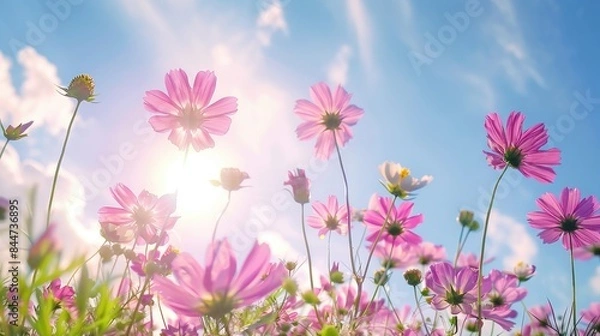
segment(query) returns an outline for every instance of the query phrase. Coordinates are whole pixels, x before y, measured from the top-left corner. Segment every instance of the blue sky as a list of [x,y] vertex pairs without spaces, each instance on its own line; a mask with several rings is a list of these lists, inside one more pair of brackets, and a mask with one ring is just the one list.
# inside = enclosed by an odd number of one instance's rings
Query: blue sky
[[[311,0],[203,1],[179,0],[163,4],[154,1],[65,1],[3,2],[0,17],[0,118],[12,123],[35,119],[30,138],[11,146],[0,164],[12,176],[0,191],[18,198],[31,183],[39,182],[39,208],[45,206],[52,172],[74,103],[56,95],[52,84],[66,85],[72,77],[85,71],[95,78],[99,104],[83,105],[68,147],[57,217],[74,239],[91,243],[98,229],[94,216],[99,206],[114,204],[106,188],[122,181],[136,192],[146,189],[157,194],[174,191],[182,156],[163,134],[151,133],[142,101],[145,90],[164,89],[164,75],[169,69],[182,68],[192,75],[201,70],[214,70],[218,78],[216,97],[238,96],[240,106],[228,135],[217,138],[215,149],[191,155],[179,207],[181,218],[174,241],[199,257],[226,196],[204,181],[216,177],[221,166],[236,166],[250,173],[249,188],[236,193],[219,234],[258,237],[275,245],[278,255],[303,259],[298,208],[289,202],[283,211],[272,210],[272,196],[281,194],[288,169],[306,167],[314,183],[312,200],[323,200],[331,193],[343,198],[342,180],[335,157],[325,164],[311,159],[313,142],[298,142],[293,131],[300,121],[292,113],[295,99],[308,98],[308,87],[316,82],[341,83],[353,94],[353,103],[366,110],[343,154],[349,176],[352,206],[364,208],[373,192],[382,193],[377,168],[385,159],[402,163],[416,175],[434,175],[434,182],[420,193],[414,209],[425,214],[425,223],[417,230],[427,240],[444,245],[454,254],[459,228],[454,219],[461,207],[483,212],[482,204],[499,173],[488,167],[482,152],[486,147],[483,117],[495,110],[505,119],[512,109],[526,113],[526,127],[542,121],[551,129],[553,145],[564,151],[555,184],[543,185],[514,173],[506,177],[490,231],[489,251],[497,257],[491,266],[505,269],[521,258],[538,266],[538,275],[530,283],[527,304],[544,303],[547,296],[562,309],[568,304],[568,255],[560,245],[544,246],[525,220],[527,212],[535,210],[535,199],[545,192],[559,192],[564,186],[579,187],[584,195],[599,195],[597,150],[600,139],[600,86],[597,82],[599,47],[596,42],[598,3],[545,1],[397,1],[333,0],[325,2]],[[594,260],[577,263],[580,308],[600,297],[600,268]],[[334,259],[348,260],[344,238],[333,238]],[[265,222],[259,233],[242,234],[256,218]],[[324,255],[325,245],[310,228],[312,246]],[[467,246],[468,252],[478,252],[479,234]],[[405,300],[404,287],[398,286],[398,300]],[[115,160],[122,148],[131,155]],[[316,264],[324,271],[324,258]]]

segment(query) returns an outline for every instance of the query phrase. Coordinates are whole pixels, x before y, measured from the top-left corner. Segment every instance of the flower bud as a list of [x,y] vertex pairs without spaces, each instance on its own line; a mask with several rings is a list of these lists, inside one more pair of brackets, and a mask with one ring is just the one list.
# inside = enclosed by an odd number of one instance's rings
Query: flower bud
[[514,273],[517,277],[520,282],[525,282],[529,280],[534,274],[536,269],[536,266],[527,264],[528,263],[520,262],[514,267]]
[[234,191],[238,190],[244,187],[240,185],[244,180],[249,178],[249,175],[245,172],[243,172],[236,168],[222,168],[220,175],[220,181],[212,180],[211,183],[216,186],[220,186],[224,189],[228,191]]
[[27,261],[31,269],[37,269],[46,259],[55,256],[60,250],[60,245],[56,237],[55,232],[56,224],[51,224],[38,239],[38,240],[34,242],[30,249]]
[[302,298],[306,304],[313,306],[320,304],[320,301],[318,297],[313,291],[309,290],[302,293]]
[[285,268],[289,271],[291,272],[295,270],[297,266],[297,263],[295,262],[289,261],[285,263]]
[[61,93],[65,96],[70,97],[77,99],[80,102],[84,101],[91,102],[94,100],[95,96],[94,92],[95,86],[93,78],[87,74],[81,74],[72,79],[72,80],[67,88],[61,87],[64,92]]
[[296,174],[291,171],[288,172],[288,181],[284,181],[284,185],[291,185],[294,199],[297,203],[301,204],[305,204],[310,202],[310,182],[305,173],[304,169],[297,169]]
[[416,269],[409,269],[411,270],[407,270],[404,274],[404,277],[408,284],[413,287],[419,285],[422,281],[422,274],[420,270]]
[[389,281],[389,277],[386,270],[385,269],[381,269],[377,271],[376,271],[374,275],[374,283],[378,285],[383,286]]
[[114,254],[114,255],[118,256],[124,253],[124,250],[121,245],[117,244],[113,244],[115,245],[112,245],[112,250]]
[[463,226],[468,227],[473,222],[474,218],[474,212],[467,210],[461,210],[457,219],[458,222]]
[[481,328],[483,324],[483,322],[476,319],[468,319],[465,326],[466,330],[470,332],[470,333],[474,333],[478,332]]
[[114,255],[113,251],[111,247],[107,245],[102,245],[98,251],[98,252],[103,263],[104,262],[109,262],[112,258]]
[[473,221],[472,221],[470,225],[467,226],[467,228],[471,231],[475,232],[475,231],[479,230],[480,226],[479,222],[475,220]]
[[137,257],[137,253],[130,249],[123,251],[123,254],[127,260],[135,260]]
[[13,141],[18,140],[22,138],[27,136],[28,135],[24,132],[32,125],[33,121],[30,121],[24,124],[19,124],[18,126],[14,127],[10,124],[5,130],[3,126],[2,125],[3,133],[4,135],[7,140]]
[[336,284],[340,284],[344,283],[344,277],[343,273],[339,271],[339,263],[334,262],[330,272],[330,280],[331,282]]
[[282,287],[286,292],[292,296],[295,296],[297,292],[298,288],[297,283],[291,278],[286,278],[283,282]]

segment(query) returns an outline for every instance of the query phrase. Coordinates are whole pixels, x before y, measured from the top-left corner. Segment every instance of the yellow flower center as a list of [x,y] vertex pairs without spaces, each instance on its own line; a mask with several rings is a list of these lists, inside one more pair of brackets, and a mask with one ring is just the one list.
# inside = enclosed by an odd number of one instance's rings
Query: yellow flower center
[[203,314],[212,317],[216,319],[222,318],[226,314],[230,312],[235,308],[236,304],[234,298],[229,296],[225,294],[218,293],[202,299],[197,308],[198,311]]
[[402,168],[400,172],[400,177],[403,179],[411,175],[411,173],[409,169],[407,168]]

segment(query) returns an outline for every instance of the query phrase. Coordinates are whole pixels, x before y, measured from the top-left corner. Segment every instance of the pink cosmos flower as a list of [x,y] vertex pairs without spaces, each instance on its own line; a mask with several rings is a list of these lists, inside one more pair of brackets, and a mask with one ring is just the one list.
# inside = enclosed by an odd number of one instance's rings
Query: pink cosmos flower
[[109,241],[119,243],[128,243],[137,237],[149,244],[156,243],[162,240],[164,232],[173,228],[178,218],[170,215],[175,211],[176,203],[176,199],[174,194],[167,194],[159,197],[144,190],[136,197],[130,189],[122,184],[118,184],[110,190],[114,198],[119,204],[120,208],[107,206],[100,208],[98,214],[103,236]]
[[555,195],[548,193],[541,196],[536,202],[541,211],[530,212],[527,216],[528,223],[534,228],[542,230],[538,235],[544,243],[554,243],[562,237],[563,246],[568,250],[575,248],[597,244],[600,240],[600,203],[592,196],[582,199],[579,189],[573,188],[565,188],[562,192],[559,200]]
[[[514,319],[518,314],[516,310],[511,309],[504,307],[502,308],[484,307],[482,309],[482,318],[490,320],[496,323],[505,330],[509,331],[513,328],[515,324]],[[475,312],[477,307],[474,307]]]
[[291,185],[294,199],[297,203],[302,204],[307,204],[310,200],[310,180],[306,176],[304,169],[297,169],[295,175],[293,171],[288,171],[288,181],[284,181],[284,185]]
[[172,263],[173,261],[179,253],[179,251],[170,246],[162,254],[158,251],[154,251],[148,252],[148,259],[144,254],[140,253],[131,261],[131,270],[133,271],[141,277],[149,276],[152,277],[156,274],[169,275],[171,272]]
[[493,152],[484,151],[487,157],[488,162],[494,169],[503,169],[508,165],[519,170],[526,177],[530,177],[545,183],[551,183],[554,179],[556,174],[550,166],[555,166],[560,164],[560,151],[554,147],[548,150],[540,149],[548,142],[548,134],[543,124],[537,124],[523,132],[524,115],[519,112],[511,112],[508,118],[506,128],[504,128],[500,119],[497,113],[492,113],[487,116],[484,125],[487,132],[488,146]]
[[446,251],[443,245],[436,245],[430,242],[422,242],[413,249],[415,255],[418,259],[419,264],[424,265],[424,266],[436,262],[444,261],[446,258]]
[[484,297],[484,306],[482,310],[482,316],[497,323],[503,328],[508,331],[514,326],[513,318],[517,316],[517,312],[510,309],[511,305],[523,299],[527,294],[527,290],[519,286],[518,278],[514,275],[505,273],[497,270],[492,270],[487,278],[491,286],[490,290]]
[[319,229],[318,234],[323,239],[328,231],[335,231],[342,235],[348,234],[348,213],[346,205],[340,206],[336,197],[330,194],[326,204],[321,202],[313,202],[312,206],[313,210],[316,214],[316,216],[308,216],[307,221],[308,225],[316,229]]
[[74,289],[70,286],[61,286],[61,279],[57,279],[53,280],[43,292],[42,296],[46,299],[52,299],[54,306],[54,310],[61,308],[69,313],[72,319],[77,319],[78,313],[77,307],[75,301],[75,293]]
[[161,336],[199,336],[199,330],[202,329],[202,319],[195,319],[184,317],[182,316],[173,321],[169,321],[166,329],[161,329]]
[[[468,267],[458,268],[454,268],[449,262],[444,262],[431,265],[425,277],[426,287],[430,289],[433,295],[431,304],[435,310],[443,310],[450,307],[452,314],[463,313],[469,315],[473,310],[472,306],[477,300],[478,291],[477,286],[478,272]],[[482,295],[485,295],[490,289],[490,285],[489,280],[485,279],[482,283]]]
[[144,105],[148,111],[154,114],[148,121],[156,132],[163,132],[170,131],[169,140],[181,150],[185,149],[191,144],[196,151],[214,147],[215,143],[211,135],[223,135],[228,132],[231,122],[230,116],[237,111],[237,99],[233,97],[225,97],[211,104],[210,103],[216,88],[216,77],[212,71],[201,71],[197,73],[193,85],[190,85],[187,75],[182,69],[176,69],[166,74],[165,79],[166,93],[159,90],[147,91],[144,100]]
[[[384,268],[394,268],[403,269],[413,265],[418,261],[417,257],[415,254],[415,246],[408,244],[393,244],[383,241],[376,245],[373,253],[375,257],[382,259],[382,264]],[[370,250],[371,246],[367,248]]]
[[[475,270],[479,270],[479,259],[477,255],[473,253],[461,253],[458,258],[457,261],[457,267],[469,267]],[[492,257],[491,257],[483,261],[484,265],[490,263],[496,258]]]
[[248,306],[257,300],[263,298],[279,287],[287,273],[283,263],[269,263],[271,256],[270,248],[265,244],[260,244],[256,242],[238,273],[237,262],[228,239],[224,239],[210,244],[207,250],[204,268],[190,254],[186,253],[179,254],[172,263],[172,269],[176,282],[159,275],[155,276],[154,281],[155,290],[160,294],[164,303],[172,309],[177,314],[190,317],[197,317],[206,315],[217,319],[237,308]]
[[298,100],[294,109],[295,114],[296,114],[305,121],[297,127],[296,134],[300,140],[306,140],[317,137],[315,148],[317,158],[328,160],[335,148],[336,141],[340,148],[347,143],[352,137],[352,133],[350,127],[355,125],[365,112],[362,109],[354,105],[349,104],[351,97],[340,85],[333,94],[327,84],[321,82],[312,86],[310,90],[310,96],[314,102],[303,99]]
[[553,316],[553,308],[548,304],[546,305],[536,306],[529,309],[528,314],[530,319],[530,323],[525,326],[523,334],[526,335],[557,335],[557,333],[551,328],[552,324]]
[[[380,197],[373,195],[370,200],[368,209],[364,216],[364,222],[370,232],[367,240],[371,242],[375,241],[379,235],[380,230],[384,227],[384,231],[381,239],[391,244],[400,243],[405,243],[415,245],[421,243],[422,239],[420,236],[412,232],[414,228],[423,222],[423,214],[411,216],[413,206],[413,202],[403,202],[398,207],[392,206],[393,200],[387,197]],[[388,212],[391,214],[387,217]]]
[[600,334],[600,302],[593,302],[588,309],[581,311],[582,321],[588,324],[587,330],[595,332]]
[[575,259],[584,260],[588,260],[594,257],[594,256],[599,257],[600,257],[600,242],[588,246],[580,247],[574,249],[574,257]]

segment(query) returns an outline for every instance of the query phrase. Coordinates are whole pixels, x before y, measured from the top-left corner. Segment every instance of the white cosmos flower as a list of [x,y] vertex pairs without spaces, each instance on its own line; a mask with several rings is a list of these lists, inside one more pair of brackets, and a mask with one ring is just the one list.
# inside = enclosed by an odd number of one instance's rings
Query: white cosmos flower
[[413,192],[424,187],[432,181],[433,177],[429,175],[426,175],[420,178],[412,177],[409,169],[400,165],[399,163],[389,162],[385,162],[378,167],[383,178],[381,182],[391,194],[400,198],[405,199],[413,195]]

